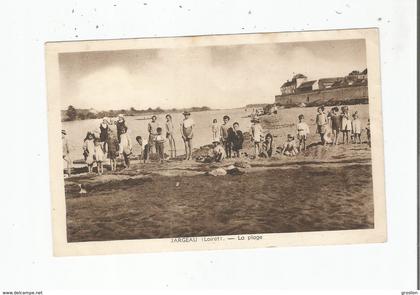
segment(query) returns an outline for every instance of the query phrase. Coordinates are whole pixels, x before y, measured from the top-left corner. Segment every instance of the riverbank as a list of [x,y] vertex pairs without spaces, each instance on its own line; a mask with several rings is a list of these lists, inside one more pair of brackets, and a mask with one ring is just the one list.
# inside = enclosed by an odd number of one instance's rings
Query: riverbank
[[[98,176],[94,174],[79,174],[65,179],[68,237],[69,241],[92,241],[128,239],[164,238],[184,236],[223,235],[253,233],[270,233],[373,228],[373,204],[371,166],[371,150],[367,143],[330,146],[318,145],[319,135],[312,133],[308,139],[308,149],[294,157],[288,157],[275,154],[271,159],[228,159],[220,163],[207,164],[194,161],[183,161],[179,158],[161,163],[144,163],[134,160],[129,168]],[[280,145],[288,133],[293,133],[296,125],[289,123],[296,114],[280,114],[261,117],[263,128],[275,136],[276,145]],[[233,175],[212,176],[208,173],[218,168],[229,169],[232,164],[241,172]],[[253,156],[253,149],[250,141],[246,139],[243,152]],[[204,146],[194,151],[195,158],[208,152],[208,147]],[[312,131],[314,123],[307,119]],[[367,112],[360,112],[364,117]]]

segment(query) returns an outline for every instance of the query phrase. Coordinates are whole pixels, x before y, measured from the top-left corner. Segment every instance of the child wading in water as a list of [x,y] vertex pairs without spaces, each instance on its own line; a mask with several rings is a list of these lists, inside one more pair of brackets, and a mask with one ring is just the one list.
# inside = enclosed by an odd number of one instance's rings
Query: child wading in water
[[185,160],[192,160],[192,148],[193,142],[192,144],[193,138],[193,128],[195,124],[192,118],[190,118],[190,113],[186,111],[187,112],[183,112],[184,118],[180,126],[182,138],[184,140],[186,156]]
[[90,132],[88,132],[85,138],[83,146],[84,153],[83,153],[85,156],[85,161],[88,166],[88,173],[91,173],[94,161],[95,149],[94,139],[94,135]]
[[132,153],[132,147],[130,138],[127,132],[127,128],[123,128],[121,131],[120,138],[120,152],[122,153],[124,160],[124,164],[125,168],[129,168],[130,164],[130,160],[129,157]]
[[306,150],[306,140],[309,133],[310,133],[309,128],[307,124],[304,120],[304,115],[302,114],[301,113],[298,117],[299,121],[297,125],[297,137],[299,141],[299,153],[302,149],[305,150]]
[[288,134],[287,136],[287,140],[283,145],[282,155],[291,156],[295,156],[298,152],[294,138],[291,134]]
[[318,113],[316,117],[317,131],[320,135],[322,145],[326,146],[326,141],[324,137],[327,130],[327,123],[328,125],[327,117],[324,112],[324,108],[325,107],[321,106],[317,108]]
[[169,114],[166,115],[166,120],[167,120],[165,125],[166,129],[166,138],[167,138],[169,142],[170,152],[170,156],[171,158],[176,157],[176,147],[174,138],[173,133],[174,135],[174,126],[172,120],[172,116]]
[[261,143],[263,136],[263,132],[262,127],[259,122],[259,120],[260,119],[256,118],[250,121],[252,122],[251,129],[251,133],[252,137],[251,140],[253,141],[255,150],[255,158],[256,158],[260,155],[261,151]]
[[353,139],[353,143],[357,143],[361,144],[362,143],[361,138],[361,133],[362,129],[361,126],[361,122],[358,116],[358,114],[356,111],[353,115],[352,127]]
[[113,129],[110,129],[108,134],[107,143],[107,149],[108,157],[110,160],[111,171],[112,171],[116,170],[116,159],[118,156],[119,146],[119,142],[117,137]]
[[341,109],[342,113],[341,114],[341,131],[343,134],[343,145],[344,143],[348,144],[349,142],[349,133],[350,133],[352,129],[350,116],[349,114],[349,110],[348,106],[343,106]]
[[221,141],[224,147],[226,153],[226,157],[229,158],[231,157],[231,148],[232,150],[231,143],[229,136],[232,131],[232,129],[229,125],[230,117],[227,115],[226,114],[223,118],[223,122],[224,122],[220,127],[220,135]]
[[163,162],[164,158],[164,145],[165,139],[162,135],[162,128],[158,127],[157,130],[157,135],[155,139],[156,148],[158,159],[159,162]]
[[218,123],[217,124],[217,119],[213,119],[213,123],[211,127],[212,133],[212,140],[213,142],[221,140],[220,139],[220,127]]
[[104,174],[103,173],[103,162],[105,158],[105,156],[103,148],[103,144],[99,138],[95,138],[94,142],[95,146],[95,157],[97,165],[97,173],[100,175]]
[[329,113],[329,117],[331,121],[331,126],[332,132],[334,136],[333,143],[335,145],[337,145],[338,141],[338,139],[341,127],[341,116],[340,116],[338,107],[333,107],[330,114]]
[[240,156],[240,150],[242,149],[244,140],[243,134],[241,130],[239,130],[239,123],[237,122],[236,121],[233,125],[233,129],[231,133],[230,131],[230,136],[229,141],[231,142],[232,146],[233,156],[239,158]]

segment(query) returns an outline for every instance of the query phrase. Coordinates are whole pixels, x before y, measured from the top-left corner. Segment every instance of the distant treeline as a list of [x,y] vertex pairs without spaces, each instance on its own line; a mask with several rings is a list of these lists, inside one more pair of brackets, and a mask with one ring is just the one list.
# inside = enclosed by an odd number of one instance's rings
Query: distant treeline
[[96,119],[106,117],[115,117],[119,114],[123,114],[125,116],[133,116],[146,115],[159,114],[171,112],[172,113],[177,112],[181,112],[185,111],[194,112],[207,111],[212,109],[206,106],[200,107],[196,107],[181,109],[171,108],[173,109],[162,109],[158,107],[154,109],[150,108],[142,110],[138,110],[133,107],[129,109],[125,109],[104,111],[98,111],[91,109],[77,109],[71,105],[66,110],[62,111],[62,121],[69,121],[91,119]]

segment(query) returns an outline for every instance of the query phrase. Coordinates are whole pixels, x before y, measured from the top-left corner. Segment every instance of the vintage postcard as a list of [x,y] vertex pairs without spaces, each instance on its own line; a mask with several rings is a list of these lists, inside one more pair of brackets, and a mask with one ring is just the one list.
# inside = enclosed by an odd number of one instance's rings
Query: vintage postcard
[[71,42],[50,42],[46,44],[46,61],[54,256],[166,251],[220,249],[386,242],[386,220],[380,74],[379,31],[368,29],[133,39]]

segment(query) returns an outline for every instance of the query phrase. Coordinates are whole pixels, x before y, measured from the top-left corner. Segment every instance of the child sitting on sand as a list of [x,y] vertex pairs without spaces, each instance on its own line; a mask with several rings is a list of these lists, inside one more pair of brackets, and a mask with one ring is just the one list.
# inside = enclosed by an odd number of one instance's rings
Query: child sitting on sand
[[158,161],[163,162],[164,158],[164,146],[165,138],[162,134],[162,128],[158,127],[157,130],[157,134],[155,138],[156,149],[158,158]]
[[93,133],[89,132],[88,132],[85,138],[83,146],[83,153],[85,157],[85,161],[88,167],[88,173],[91,173],[94,161],[95,150],[94,137]]
[[306,140],[309,133],[310,133],[309,128],[307,124],[304,120],[304,115],[302,114],[301,113],[298,117],[299,122],[297,125],[297,137],[299,141],[299,153],[302,149],[303,146],[303,150],[306,150]]
[[103,145],[100,139],[101,138],[95,138],[94,142],[95,154],[95,158],[97,165],[97,171],[98,175],[102,175],[103,173],[103,167],[102,163],[104,160],[105,156],[103,148]]
[[358,114],[357,110],[353,115],[352,127],[353,139],[353,143],[357,143],[361,144],[361,134],[362,130],[361,126],[361,122],[358,115]]
[[261,153],[260,155],[261,157],[270,158],[272,155],[273,137],[269,132],[265,137],[265,139],[262,144],[261,149]]
[[141,160],[143,157],[143,141],[141,136],[136,136],[136,140],[140,147],[140,152],[138,156],[139,159]]
[[297,155],[298,151],[296,147],[296,144],[294,138],[295,137],[290,134],[288,134],[287,137],[287,141],[283,144],[282,155],[290,156],[294,156]]

